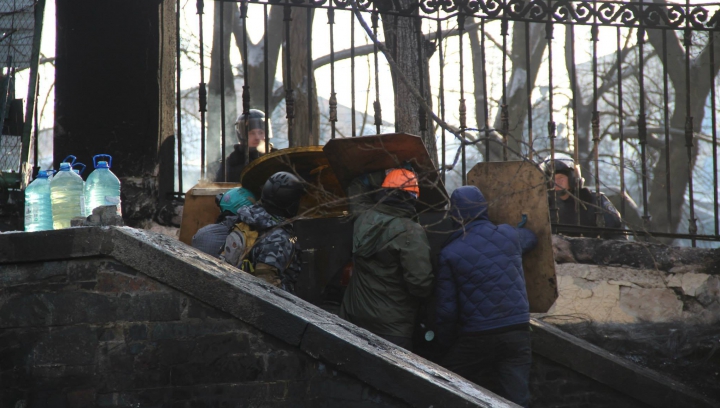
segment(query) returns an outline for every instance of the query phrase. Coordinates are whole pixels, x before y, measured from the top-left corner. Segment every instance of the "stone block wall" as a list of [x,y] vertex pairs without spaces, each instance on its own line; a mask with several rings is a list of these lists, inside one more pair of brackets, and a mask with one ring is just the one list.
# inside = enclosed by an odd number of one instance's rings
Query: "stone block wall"
[[293,406],[379,406],[400,407],[406,404],[326,365],[293,347],[193,298],[187,296],[107,257],[97,257],[88,259],[2,265],[0,277],[0,406],[104,407],[137,406],[212,406],[231,399],[237,407],[252,406],[276,407]]
[[720,250],[693,248],[676,248],[647,243],[553,236],[559,297],[548,313],[566,318],[606,323],[670,322],[678,321],[700,324],[713,324],[720,321]]
[[399,406],[468,407],[510,407],[511,403],[430,362],[389,343],[256,278],[167,237],[127,227],[91,227],[39,232],[0,234],[0,407],[348,407]]
[[532,398],[531,406],[535,408],[573,408],[582,407],[605,408],[649,408],[650,406],[597,381],[542,356],[535,354],[533,360],[530,388]]

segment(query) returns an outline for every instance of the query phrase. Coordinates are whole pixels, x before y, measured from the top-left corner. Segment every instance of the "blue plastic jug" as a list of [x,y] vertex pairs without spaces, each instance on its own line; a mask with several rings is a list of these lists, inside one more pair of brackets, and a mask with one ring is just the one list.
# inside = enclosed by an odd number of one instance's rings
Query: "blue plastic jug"
[[81,177],[73,171],[70,163],[64,162],[60,164],[60,171],[51,179],[50,185],[53,220],[53,225],[54,229],[58,229],[70,227],[71,218],[84,216],[85,212],[84,207],[84,183]]
[[[90,215],[93,209],[100,206],[112,205],[116,206],[116,211],[117,215],[121,215],[120,181],[112,172],[110,169],[112,165],[112,156],[105,154],[101,154],[93,156],[93,164],[95,169],[88,177],[85,185],[86,215]],[[99,158],[107,158],[107,160],[102,160],[98,161]]]
[[25,231],[35,231],[52,230],[53,226],[50,183],[48,171],[41,170],[36,178],[33,182],[29,184],[25,190]]

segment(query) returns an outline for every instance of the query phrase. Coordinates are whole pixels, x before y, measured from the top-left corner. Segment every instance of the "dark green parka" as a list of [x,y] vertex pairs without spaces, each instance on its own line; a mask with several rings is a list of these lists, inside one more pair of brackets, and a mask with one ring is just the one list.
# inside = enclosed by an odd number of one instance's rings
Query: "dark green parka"
[[340,316],[347,320],[376,334],[411,338],[419,300],[431,294],[433,278],[428,240],[422,227],[411,219],[416,215],[414,207],[410,203],[399,201],[393,191],[381,191],[374,196],[382,198],[371,205],[366,195],[371,187],[363,188],[357,182],[347,191],[353,202],[353,211],[361,211],[354,222],[353,243],[353,256],[354,260],[353,275],[343,299]]

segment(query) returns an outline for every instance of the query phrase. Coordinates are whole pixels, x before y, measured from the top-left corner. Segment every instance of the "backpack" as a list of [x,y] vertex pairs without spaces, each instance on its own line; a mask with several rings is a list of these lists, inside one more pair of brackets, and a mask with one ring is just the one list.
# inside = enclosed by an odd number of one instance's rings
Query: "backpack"
[[253,273],[254,269],[253,264],[246,258],[259,238],[258,232],[254,230],[247,224],[242,221],[233,225],[226,239],[224,248],[220,258],[242,270]]

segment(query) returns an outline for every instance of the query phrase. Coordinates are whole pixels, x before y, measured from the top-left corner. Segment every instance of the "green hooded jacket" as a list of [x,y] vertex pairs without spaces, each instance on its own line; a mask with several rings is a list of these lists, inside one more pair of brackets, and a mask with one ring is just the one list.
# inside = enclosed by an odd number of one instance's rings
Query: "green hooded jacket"
[[431,266],[429,245],[425,232],[421,226],[411,219],[415,214],[414,208],[410,208],[379,203],[365,209],[355,220],[353,236],[353,252],[354,260],[353,275],[343,299],[340,316],[345,319],[376,334],[411,338],[413,332],[414,322],[420,299],[429,296],[432,292],[433,275]]

